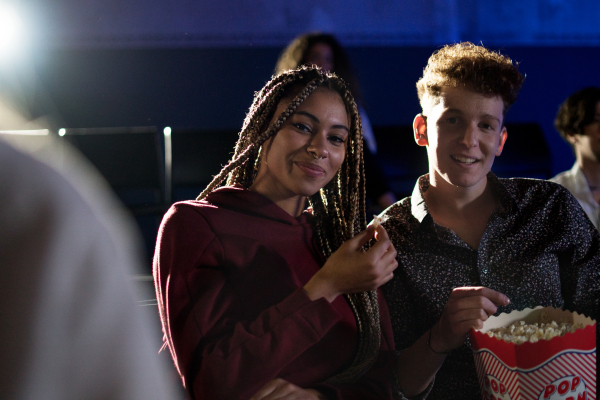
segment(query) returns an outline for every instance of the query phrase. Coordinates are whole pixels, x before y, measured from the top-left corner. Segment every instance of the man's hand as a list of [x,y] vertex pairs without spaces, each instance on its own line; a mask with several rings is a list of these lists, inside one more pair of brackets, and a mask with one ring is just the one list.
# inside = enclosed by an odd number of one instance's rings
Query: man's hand
[[478,329],[483,328],[483,322],[497,311],[497,306],[510,304],[510,300],[503,294],[485,287],[460,287],[453,290],[445,307],[441,318],[438,322],[432,329],[432,334],[430,344],[433,349],[438,352],[446,352],[458,347],[465,341],[465,337],[471,328]]

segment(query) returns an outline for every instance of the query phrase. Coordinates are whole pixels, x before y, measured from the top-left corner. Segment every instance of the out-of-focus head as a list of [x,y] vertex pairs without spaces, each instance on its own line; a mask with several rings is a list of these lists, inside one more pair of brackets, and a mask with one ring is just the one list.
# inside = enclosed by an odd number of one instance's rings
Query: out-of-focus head
[[359,84],[346,52],[336,37],[330,34],[316,32],[301,35],[294,39],[282,52],[276,64],[275,73],[278,74],[284,71],[297,68],[303,65],[314,65],[321,68],[326,71],[335,72],[335,74],[344,80],[349,87],[357,103],[361,104],[362,96]]
[[584,134],[584,127],[592,123],[597,122],[600,117],[598,110],[598,105],[600,102],[600,88],[596,87],[588,87],[574,93],[565,100],[560,106],[554,122],[555,127],[560,134],[566,140],[568,135]]
[[332,72],[334,69],[334,54],[331,46],[325,43],[319,42],[309,47],[306,55],[304,64],[309,65],[313,65],[320,68],[325,71]]
[[525,78],[518,70],[518,65],[506,56],[469,42],[465,42],[452,45],[447,45],[432,54],[422,76],[417,83],[418,96],[425,115],[429,107],[438,103],[442,87],[453,87],[467,89],[486,96],[498,96],[502,99],[504,106],[503,112],[505,116],[511,105],[516,101],[518,93]]
[[337,73],[338,68],[345,68],[348,63],[348,59],[343,48],[337,39],[332,34],[318,33],[305,34],[297,37],[284,49],[279,58],[276,65],[275,73],[279,73],[291,69],[295,69],[302,65],[314,65],[323,69],[323,70]]

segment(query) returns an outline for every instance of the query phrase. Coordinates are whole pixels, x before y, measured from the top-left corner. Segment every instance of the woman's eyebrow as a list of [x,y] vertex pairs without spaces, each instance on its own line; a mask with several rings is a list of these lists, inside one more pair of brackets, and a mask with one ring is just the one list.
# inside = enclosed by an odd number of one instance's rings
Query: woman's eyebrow
[[313,120],[318,123],[320,123],[320,121],[317,117],[312,114],[309,113],[305,111],[297,111],[296,114],[304,115],[305,116]]
[[[322,122],[317,118],[317,117],[310,113],[305,111],[297,111],[296,114],[303,115],[309,118],[318,123]],[[349,128],[344,125],[333,125],[332,128],[337,129],[343,129],[349,132]]]

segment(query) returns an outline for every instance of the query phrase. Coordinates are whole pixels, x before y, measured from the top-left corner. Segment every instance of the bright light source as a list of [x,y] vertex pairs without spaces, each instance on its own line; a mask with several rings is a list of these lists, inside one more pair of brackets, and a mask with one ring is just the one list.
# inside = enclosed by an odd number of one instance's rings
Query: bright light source
[[62,128],[61,127],[58,131],[59,136],[64,136],[66,133],[66,129]]
[[169,127],[165,127],[163,131],[164,135],[166,136],[170,136],[171,134],[171,128]]
[[0,58],[4,58],[12,55],[24,45],[24,37],[23,39],[24,31],[23,24],[19,16],[15,10],[9,6],[0,4]]

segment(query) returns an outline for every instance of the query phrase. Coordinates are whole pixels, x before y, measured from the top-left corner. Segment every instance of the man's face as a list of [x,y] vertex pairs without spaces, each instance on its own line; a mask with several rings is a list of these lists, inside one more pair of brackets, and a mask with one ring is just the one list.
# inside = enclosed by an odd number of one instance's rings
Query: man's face
[[[500,155],[506,139],[506,130],[503,126],[503,102],[500,96],[486,96],[464,88],[442,87],[439,103],[430,103],[426,110],[426,126],[420,128],[425,140],[417,140],[418,144],[427,146],[429,165],[430,181],[433,186],[448,185],[467,188],[485,186],[487,174],[491,168],[495,157]],[[415,120],[415,135],[417,128],[418,116]]]
[[572,143],[574,144],[578,157],[597,162],[600,162],[600,101],[596,105],[596,113],[593,121],[583,127],[583,133],[574,135],[571,137],[573,138]]

